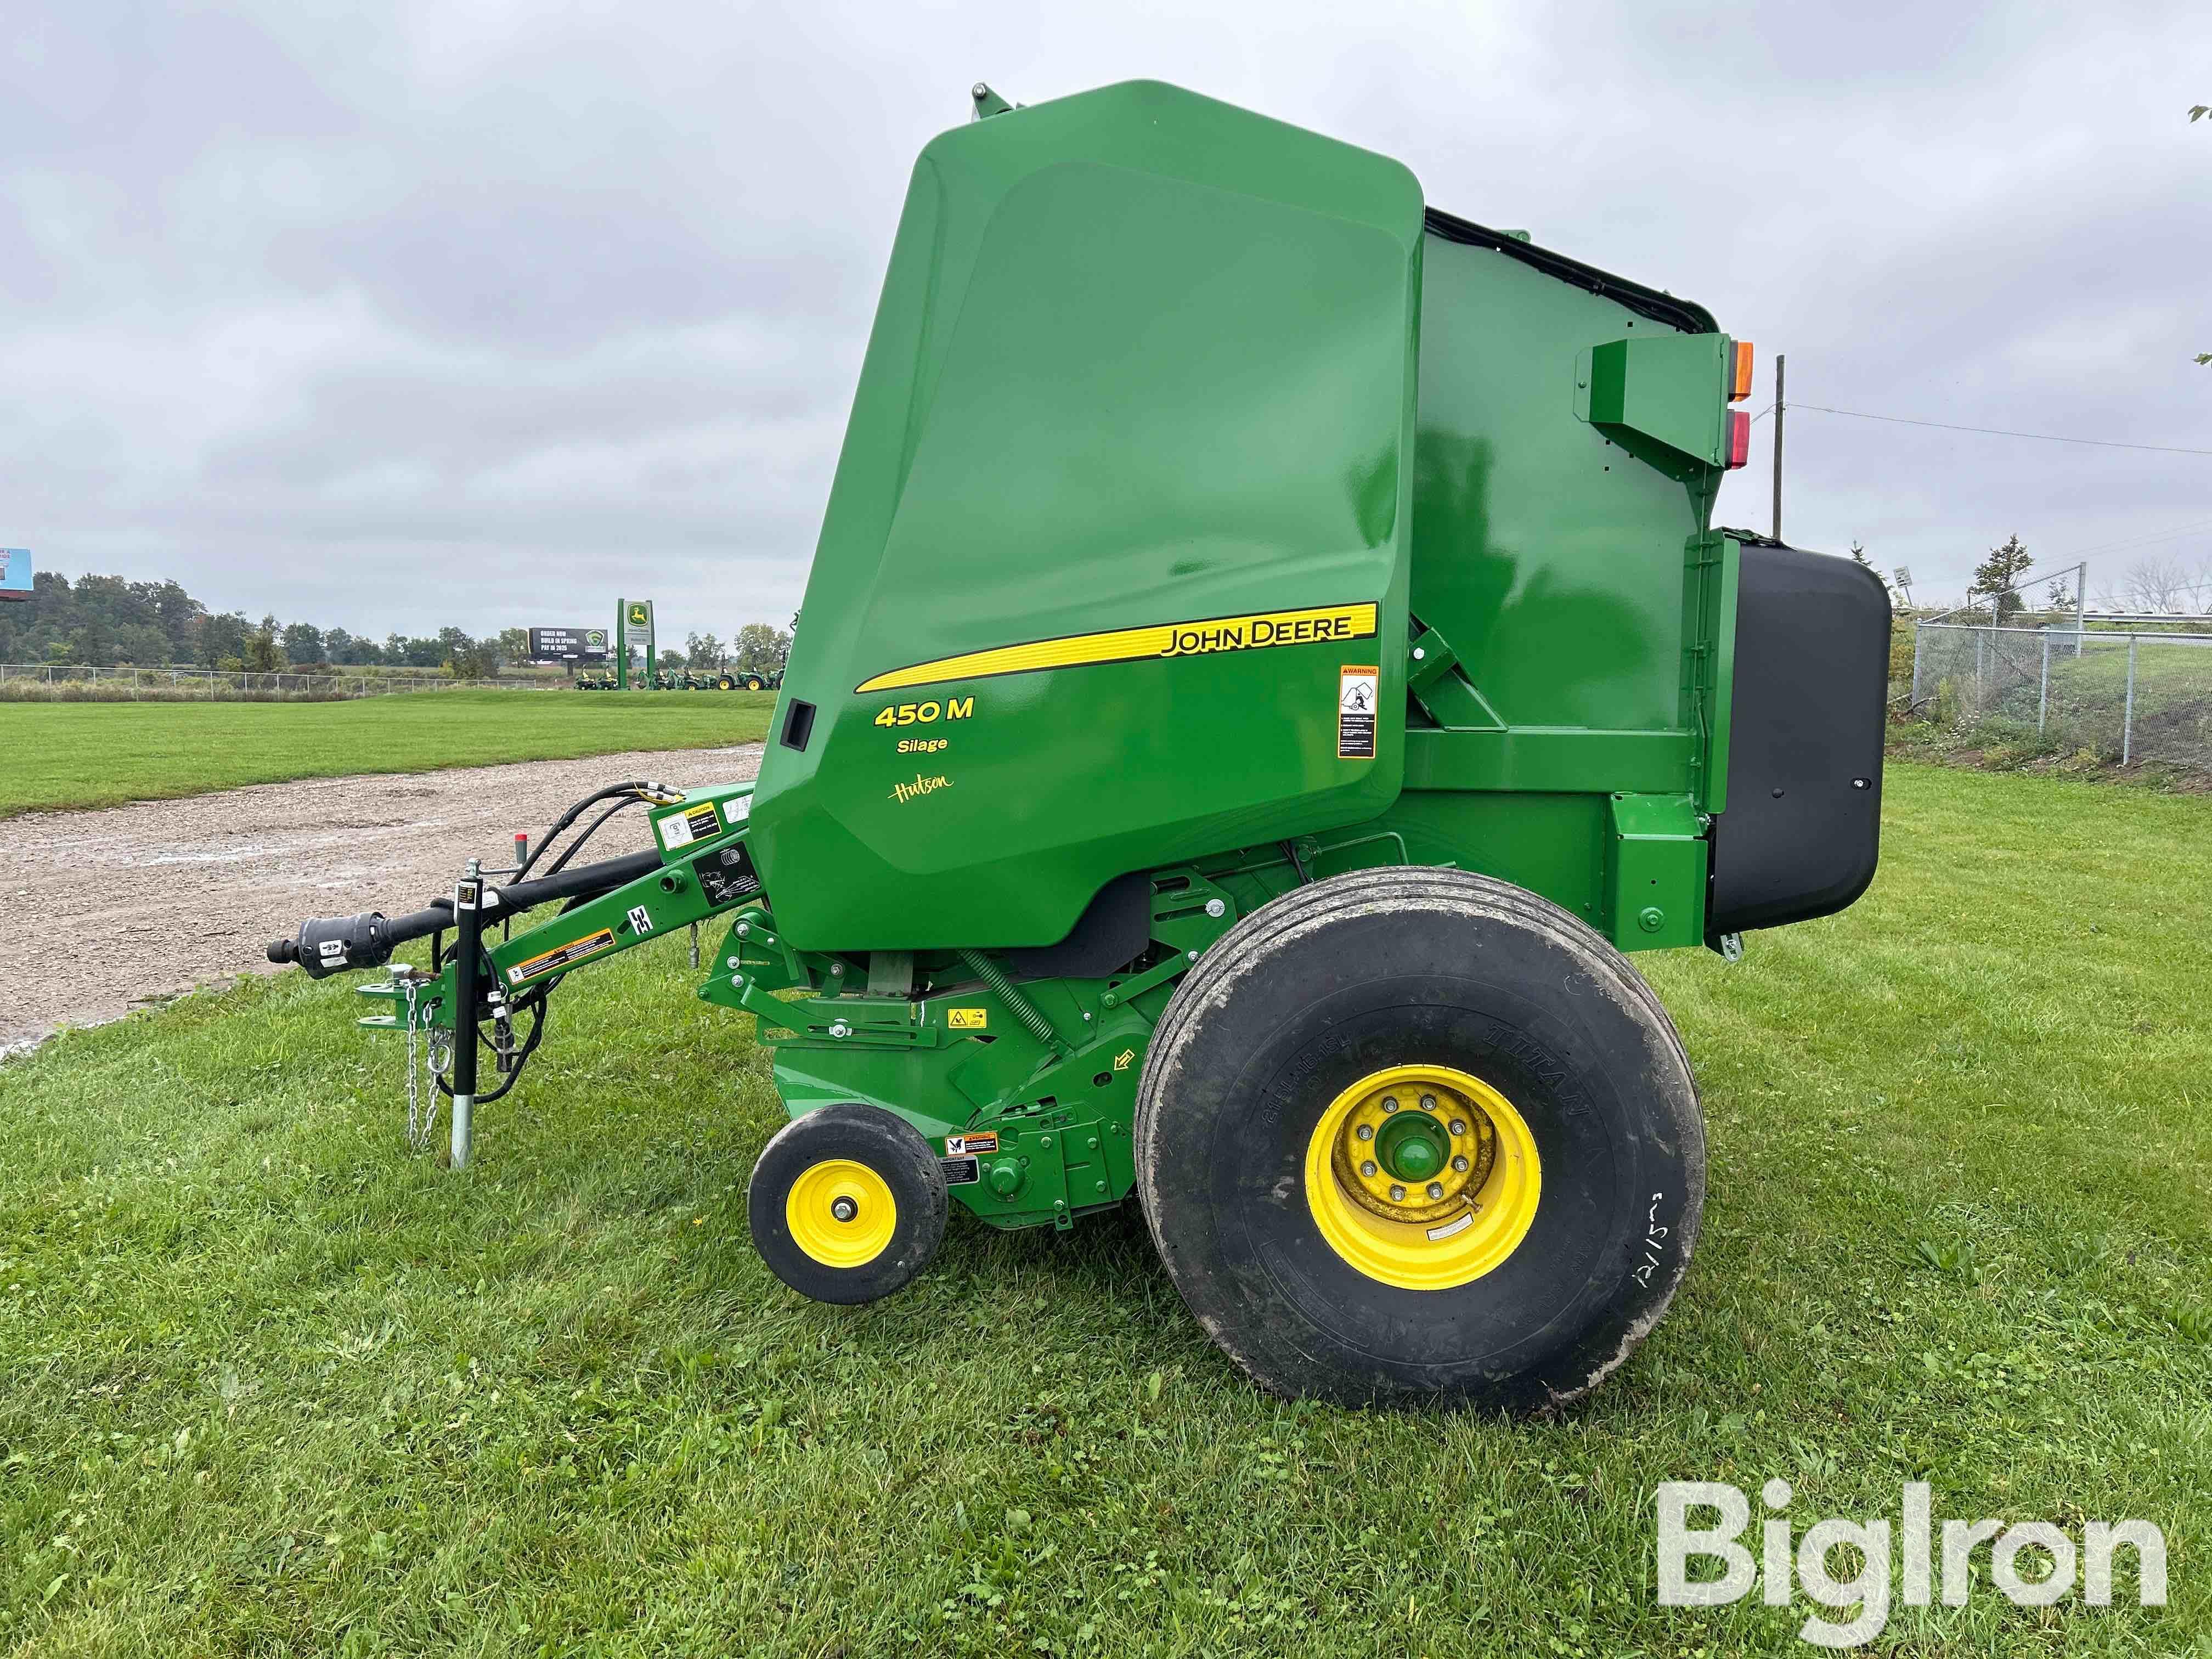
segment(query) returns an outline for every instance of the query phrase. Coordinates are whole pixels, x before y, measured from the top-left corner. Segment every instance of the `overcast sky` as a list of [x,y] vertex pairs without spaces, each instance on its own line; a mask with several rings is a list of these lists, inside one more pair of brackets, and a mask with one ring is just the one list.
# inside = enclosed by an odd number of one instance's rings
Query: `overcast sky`
[[[1698,301],[1762,353],[1755,410],[1770,403],[1772,354],[1788,353],[1791,403],[2212,451],[2212,121],[2189,124],[2187,106],[2212,101],[2212,36],[2198,5],[1314,4],[755,6],[732,3],[236,5],[34,0],[10,9],[0,156],[9,210],[0,221],[0,542],[32,546],[41,568],[175,577],[212,604],[372,632],[603,621],[617,592],[657,598],[663,636],[787,617],[799,602],[908,169],[929,136],[963,119],[976,78],[1029,103],[1134,76],[1163,78],[1389,154],[1412,167],[1433,204]],[[1792,409],[1787,432],[1789,539],[1912,566],[1922,592],[1957,591],[1982,550],[2016,531],[2046,568],[2096,548],[2092,589],[2145,552],[2212,556],[2212,455],[2142,454],[1883,425]],[[1765,526],[1771,415],[1720,504],[1723,521]]]

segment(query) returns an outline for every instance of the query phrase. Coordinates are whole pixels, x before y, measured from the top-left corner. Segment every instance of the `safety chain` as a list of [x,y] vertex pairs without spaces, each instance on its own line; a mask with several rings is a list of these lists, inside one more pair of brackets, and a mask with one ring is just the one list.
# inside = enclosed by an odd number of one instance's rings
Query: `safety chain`
[[451,1035],[433,1030],[422,1047],[422,1059],[427,1059],[430,1084],[428,1109],[423,1106],[418,1042],[417,1012],[420,980],[413,974],[395,974],[404,998],[405,1060],[405,1084],[408,1106],[407,1139],[411,1149],[420,1153],[432,1149],[441,1105],[435,1083],[451,1064]]

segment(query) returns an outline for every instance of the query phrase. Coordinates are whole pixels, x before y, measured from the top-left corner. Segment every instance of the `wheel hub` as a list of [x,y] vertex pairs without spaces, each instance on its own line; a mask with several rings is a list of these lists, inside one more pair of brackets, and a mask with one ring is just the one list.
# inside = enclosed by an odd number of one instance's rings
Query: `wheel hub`
[[813,1261],[831,1267],[854,1268],[872,1261],[890,1245],[896,1230],[897,1205],[889,1185],[878,1172],[855,1160],[833,1158],[807,1167],[793,1182],[786,1200],[786,1222],[793,1243]]
[[1394,1222],[1431,1223],[1454,1217],[1474,1208],[1497,1158],[1497,1133],[1490,1115],[1469,1091],[1451,1086],[1441,1073],[1398,1067],[1355,1097],[1334,1134],[1333,1170],[1346,1194],[1370,1213]]
[[1324,1109],[1310,1138],[1304,1172],[1308,1209],[1324,1240],[1348,1265],[1380,1283],[1410,1290],[1448,1290],[1484,1276],[1512,1255],[1534,1224],[1540,1190],[1540,1167],[1533,1133],[1512,1103],[1494,1087],[1471,1074],[1443,1066],[1395,1066],[1370,1073],[1346,1089]]

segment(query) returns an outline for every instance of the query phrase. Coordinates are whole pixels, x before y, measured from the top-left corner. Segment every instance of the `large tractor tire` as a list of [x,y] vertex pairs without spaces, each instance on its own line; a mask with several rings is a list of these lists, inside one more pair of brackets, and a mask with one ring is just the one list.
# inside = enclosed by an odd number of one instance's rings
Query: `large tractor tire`
[[1683,1048],[1659,1002],[1619,951],[1574,916],[1525,890],[1466,872],[1396,867],[1357,872],[1304,886],[1246,917],[1183,978],[1149,1049],[1134,1121],[1138,1185],[1157,1248],[1184,1301],[1231,1359],[1272,1392],[1354,1403],[1431,1397],[1528,1413],[1571,1402],[1618,1368],[1663,1313],[1686,1268],[1702,1210],[1705,1155],[1695,1084]]
[[745,677],[744,686],[747,690],[757,692],[765,689],[765,683],[759,674],[750,674]]
[[849,1305],[872,1301],[901,1289],[926,1267],[943,1239],[949,1200],[941,1167],[928,1144],[911,1125],[881,1109],[854,1103],[817,1108],[787,1123],[771,1138],[758,1158],[749,1186],[749,1224],[755,1244],[766,1264],[786,1285],[816,1301]]

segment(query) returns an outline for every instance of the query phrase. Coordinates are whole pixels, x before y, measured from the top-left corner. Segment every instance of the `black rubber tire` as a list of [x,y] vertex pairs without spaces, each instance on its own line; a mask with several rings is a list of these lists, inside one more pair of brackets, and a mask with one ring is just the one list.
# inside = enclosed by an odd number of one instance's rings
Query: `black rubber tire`
[[[1357,1403],[1440,1398],[1527,1413],[1560,1407],[1588,1392],[1622,1364],[1662,1314],[1686,1272],[1701,1214],[1705,1176],[1703,1125],[1688,1059],[1661,1004],[1620,951],[1575,916],[1522,889],[1470,873],[1430,867],[1359,872],[1304,886],[1245,917],[1183,979],[1151,1044],[1139,1092],[1133,1136],[1139,1190],[1156,1245],[1176,1287],[1211,1336],[1255,1382],[1275,1394]],[[1325,1109],[1356,1079],[1390,1065],[1449,1065],[1498,1088],[1528,1123],[1542,1166],[1542,1188],[1528,1235],[1502,1263],[1470,1284],[1444,1291],[1404,1290],[1364,1274],[1338,1255],[1316,1228],[1304,1192],[1304,1150]]]
[[758,675],[746,677],[745,689],[750,691],[759,691],[764,689],[764,683]]
[[[786,1285],[814,1300],[845,1306],[875,1301],[905,1286],[929,1263],[942,1240],[947,1220],[948,1192],[937,1157],[920,1133],[901,1118],[875,1107],[846,1103],[816,1109],[783,1126],[764,1146],[750,1178],[748,1197],[749,1224],[756,1247],[768,1267]],[[878,1255],[860,1266],[844,1269],[817,1261],[799,1247],[789,1231],[786,1200],[799,1175],[819,1162],[835,1158],[858,1161],[882,1177],[891,1191],[897,1212],[892,1237]]]
[[725,675],[717,679],[716,689],[725,692],[732,691],[737,689],[737,683],[733,678]]

